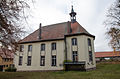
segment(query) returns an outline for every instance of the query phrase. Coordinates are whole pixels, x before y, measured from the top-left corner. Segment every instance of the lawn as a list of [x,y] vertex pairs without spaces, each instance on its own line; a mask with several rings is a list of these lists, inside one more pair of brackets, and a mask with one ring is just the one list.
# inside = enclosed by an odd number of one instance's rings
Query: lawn
[[105,63],[101,63],[103,64],[98,64],[97,67],[97,69],[95,70],[85,72],[84,70],[84,72],[76,71],[68,71],[64,72],[66,71],[52,72],[0,72],[0,79],[120,79],[120,64],[115,64]]

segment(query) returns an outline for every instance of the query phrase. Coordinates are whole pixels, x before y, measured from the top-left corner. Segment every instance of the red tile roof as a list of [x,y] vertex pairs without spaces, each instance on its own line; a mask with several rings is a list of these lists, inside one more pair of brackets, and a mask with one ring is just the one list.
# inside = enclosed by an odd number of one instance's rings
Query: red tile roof
[[11,50],[6,49],[2,48],[0,48],[0,56],[3,58],[13,58],[14,54]]
[[109,52],[95,52],[95,57],[111,57],[120,56],[120,51],[116,51],[116,52],[111,51]]
[[72,33],[70,34],[81,33],[85,33],[90,35],[92,34],[90,34],[77,22],[73,23],[69,22],[62,22],[64,23],[60,23],[51,25],[45,26],[41,28],[41,39],[39,39],[39,29],[38,29],[26,37],[19,42],[21,43],[33,41],[47,40],[52,39],[59,39],[64,38],[64,35],[68,35],[69,33],[68,34],[69,28],[71,25]]

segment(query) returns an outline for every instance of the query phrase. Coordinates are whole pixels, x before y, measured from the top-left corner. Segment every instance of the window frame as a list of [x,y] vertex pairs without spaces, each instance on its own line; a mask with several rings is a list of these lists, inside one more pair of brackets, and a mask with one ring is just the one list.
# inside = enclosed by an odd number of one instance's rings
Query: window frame
[[52,43],[51,46],[52,50],[56,50],[56,43]]
[[[93,61],[93,57],[92,48],[91,40],[92,39],[88,38],[88,48],[89,58],[89,62],[92,62]],[[89,50],[89,48],[90,48],[90,49]]]
[[88,38],[88,46],[91,46],[91,40],[92,39]]
[[72,38],[72,45],[77,45],[77,38]]
[[78,52],[77,51],[73,51],[72,54],[72,61],[74,62],[78,62]]
[[32,52],[32,45],[28,45],[28,52]]
[[31,66],[31,64],[32,56],[28,56],[27,61],[27,66]]
[[51,59],[52,63],[51,61],[51,66],[57,66],[57,60],[56,62],[57,58],[56,60],[56,55],[52,55],[52,61]]
[[89,60],[90,62],[94,60],[93,59],[92,51],[89,51]]
[[23,56],[19,56],[19,61],[18,65],[21,66],[22,66]]
[[24,51],[24,45],[20,45],[20,47],[19,51],[22,52]]
[[40,66],[45,66],[45,56],[41,56],[40,61]]
[[45,44],[41,44],[41,51],[45,51]]

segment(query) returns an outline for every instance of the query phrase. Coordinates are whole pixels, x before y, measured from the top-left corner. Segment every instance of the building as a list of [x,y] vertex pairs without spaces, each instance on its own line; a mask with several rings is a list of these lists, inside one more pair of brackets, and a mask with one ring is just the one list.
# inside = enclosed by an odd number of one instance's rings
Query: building
[[8,68],[8,67],[12,67],[13,65],[13,56],[14,56],[12,51],[4,48],[0,48],[0,71],[2,71]]
[[[92,35],[85,30],[76,20],[76,11],[75,13],[72,6],[71,14],[70,12],[71,21],[56,24],[48,25],[43,27],[42,28],[40,23],[39,29],[35,31],[20,41],[19,44],[20,49],[15,57],[15,65],[18,71],[31,71],[48,70],[63,70],[65,64],[66,70],[85,70],[97,68],[96,67],[94,52],[94,42],[95,36]],[[66,63],[65,61],[66,59]]]
[[111,59],[115,60],[119,60],[120,62],[120,51],[106,51],[102,52],[95,52],[95,57],[97,62],[98,61],[99,63],[99,61]]

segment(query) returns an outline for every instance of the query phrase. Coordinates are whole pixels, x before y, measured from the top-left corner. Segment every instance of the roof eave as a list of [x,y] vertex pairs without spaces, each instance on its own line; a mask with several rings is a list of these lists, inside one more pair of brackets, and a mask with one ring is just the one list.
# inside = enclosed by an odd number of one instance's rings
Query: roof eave
[[76,33],[74,34],[69,34],[63,35],[65,36],[62,38],[50,39],[43,40],[31,41],[19,42],[18,44],[33,43],[42,42],[51,41],[60,40],[64,40],[64,38],[65,37],[67,37],[79,35],[84,35],[92,37],[95,39],[95,36],[90,34],[84,33]]
[[84,33],[76,33],[74,34],[66,34],[65,37],[75,36],[80,35],[84,35],[89,36],[94,38],[95,41],[95,36],[90,34]]
[[42,42],[51,41],[60,40],[64,40],[64,38],[57,38],[55,39],[49,39],[43,40],[31,41],[20,42],[17,44],[21,44],[32,43]]

